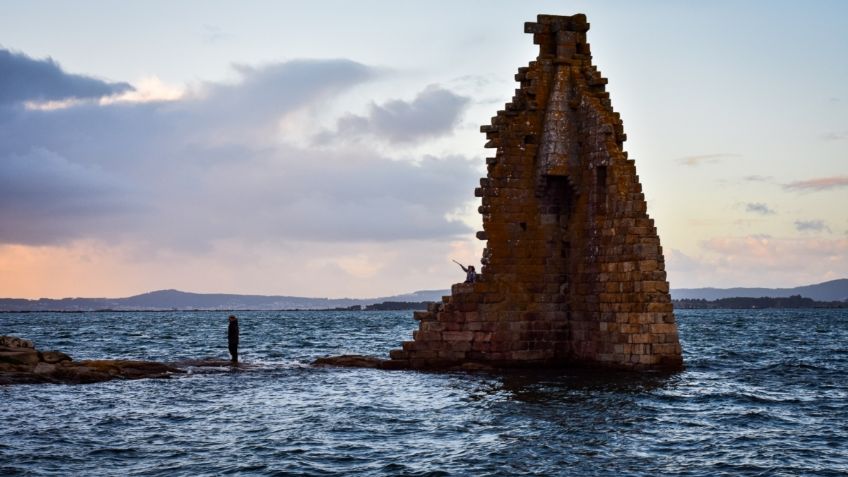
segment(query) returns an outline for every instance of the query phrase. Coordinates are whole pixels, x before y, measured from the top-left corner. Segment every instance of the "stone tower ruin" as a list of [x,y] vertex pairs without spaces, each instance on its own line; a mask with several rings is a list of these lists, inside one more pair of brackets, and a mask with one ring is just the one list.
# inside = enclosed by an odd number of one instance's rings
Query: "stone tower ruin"
[[682,367],[681,351],[657,229],[646,211],[646,204],[634,163],[622,148],[626,137],[619,114],[614,112],[605,86],[607,81],[591,63],[585,15],[540,17],[524,26],[540,49],[537,59],[519,70],[515,78],[520,85],[513,98],[481,131],[487,135],[486,147],[496,149],[496,155],[487,159],[488,173],[474,193],[482,199],[483,229],[476,237],[488,241],[481,260],[483,267],[477,283],[453,285],[451,295],[414,316],[421,324],[411,340],[389,354],[394,367],[439,368],[475,363],[497,366],[597,366],[634,369],[666,368],[675,369]]

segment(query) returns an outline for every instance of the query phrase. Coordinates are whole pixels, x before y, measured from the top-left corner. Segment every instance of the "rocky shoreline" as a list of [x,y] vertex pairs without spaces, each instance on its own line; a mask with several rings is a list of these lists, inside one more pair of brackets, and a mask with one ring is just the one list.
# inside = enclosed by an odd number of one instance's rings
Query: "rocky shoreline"
[[[166,379],[174,375],[186,373],[195,368],[232,367],[229,361],[217,359],[190,360],[172,363],[164,363],[151,361],[115,359],[74,361],[69,355],[58,351],[38,351],[32,341],[12,336],[0,336],[0,385],[53,383],[58,384],[85,384],[109,381],[117,379],[126,380],[149,378]],[[246,367],[240,364],[239,368]]]
[[[12,336],[0,336],[0,386],[22,384],[89,384],[114,380],[157,379],[168,379],[175,375],[194,373],[215,372],[236,369],[241,370],[254,369],[255,365],[241,363],[235,366],[228,360],[209,358],[184,360],[168,363],[152,361],[117,359],[105,359],[76,361],[70,356],[60,351],[41,351],[36,349],[32,341]],[[312,362],[313,366],[368,368],[391,370],[410,369],[402,362],[371,356],[356,355],[323,356]],[[454,371],[479,371],[494,370],[492,366],[479,363],[466,363],[443,370]]]

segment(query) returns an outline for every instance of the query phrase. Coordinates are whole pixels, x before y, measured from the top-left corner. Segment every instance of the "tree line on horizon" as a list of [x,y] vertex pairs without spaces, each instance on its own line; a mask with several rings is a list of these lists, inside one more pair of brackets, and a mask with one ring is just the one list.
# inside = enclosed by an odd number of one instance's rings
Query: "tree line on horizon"
[[758,309],[781,308],[785,309],[792,308],[848,308],[848,300],[840,301],[818,301],[799,295],[794,295],[787,297],[732,297],[713,300],[699,299],[683,299],[671,300],[676,309]]

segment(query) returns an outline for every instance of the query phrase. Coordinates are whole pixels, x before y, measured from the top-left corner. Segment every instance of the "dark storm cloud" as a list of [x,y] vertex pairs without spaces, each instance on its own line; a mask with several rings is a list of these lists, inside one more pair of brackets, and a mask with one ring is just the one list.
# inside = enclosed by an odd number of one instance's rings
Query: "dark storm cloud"
[[348,114],[337,121],[337,130],[333,133],[326,133],[318,137],[319,141],[331,140],[333,136],[345,138],[368,134],[382,138],[394,143],[409,143],[450,133],[457,124],[463,111],[469,103],[469,99],[437,86],[429,86],[409,102],[397,99],[381,104],[372,103],[367,116]]
[[96,167],[75,164],[56,154],[43,149],[33,149],[28,154],[0,157],[0,220],[4,225],[0,230],[0,243],[50,244],[79,237],[88,228],[96,225],[97,221],[107,217],[116,219],[136,211],[137,205],[132,203],[131,193],[132,186]]
[[7,49],[0,49],[0,105],[17,103],[27,101],[48,101],[53,100],[98,98],[128,91],[133,89],[128,83],[111,83],[87,76],[67,73],[51,57],[43,60],[34,59],[24,54],[11,51]]
[[286,62],[257,68],[239,67],[240,81],[231,84],[209,83],[177,102],[86,104],[50,111],[0,108],[0,203],[1,243],[60,243],[79,238],[122,239],[129,237],[147,242],[151,247],[199,250],[218,240],[242,240],[249,243],[290,239],[317,241],[382,241],[452,237],[469,231],[465,225],[445,218],[470,199],[479,168],[463,157],[423,158],[416,162],[396,161],[362,145],[316,150],[279,142],[279,121],[291,113],[315,106],[379,75],[374,69],[348,60]]

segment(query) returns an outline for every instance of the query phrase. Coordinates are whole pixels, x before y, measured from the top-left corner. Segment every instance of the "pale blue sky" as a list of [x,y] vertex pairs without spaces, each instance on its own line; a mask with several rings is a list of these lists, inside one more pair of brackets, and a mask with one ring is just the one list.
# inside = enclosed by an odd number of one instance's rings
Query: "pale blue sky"
[[[848,89],[848,3],[840,1],[786,2],[388,2],[5,2],[0,5],[0,47],[39,61],[52,56],[64,72],[131,84],[140,91],[172,92],[169,102],[74,105],[64,111],[14,115],[15,134],[0,151],[7,181],[16,181],[20,205],[0,216],[4,228],[31,231],[0,235],[0,270],[17,281],[0,279],[0,296],[120,295],[168,287],[194,291],[281,293],[322,296],[372,296],[447,286],[458,277],[447,258],[475,260],[482,246],[472,237],[479,224],[473,190],[487,153],[478,130],[513,95],[515,70],[535,58],[535,47],[522,25],[539,14],[588,14],[593,61],[608,79],[613,106],[623,115],[629,155],[634,158],[664,246],[672,287],[757,285],[790,286],[848,276]],[[37,207],[20,198],[52,196],[37,187],[71,174],[82,184],[113,184],[90,196],[57,196],[56,201],[80,201],[59,228],[49,202]],[[229,183],[236,198],[206,216],[203,208]],[[29,171],[12,179],[11,171]]]

